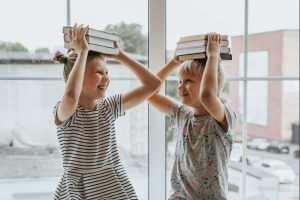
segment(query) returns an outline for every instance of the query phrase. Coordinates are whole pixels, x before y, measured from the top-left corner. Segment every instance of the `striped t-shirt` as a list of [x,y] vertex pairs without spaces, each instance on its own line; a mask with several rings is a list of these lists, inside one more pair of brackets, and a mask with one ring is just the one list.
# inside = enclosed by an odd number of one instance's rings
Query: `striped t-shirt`
[[[137,199],[135,192],[124,170],[119,157],[116,141],[115,130],[115,120],[120,116],[125,115],[121,102],[121,94],[112,96],[97,101],[97,105],[95,110],[87,110],[79,105],[72,116],[57,126],[58,138],[63,158],[63,166],[65,170],[54,195],[54,200],[68,199],[72,199],[88,200],[92,199],[103,200],[128,200]],[[57,125],[56,113],[60,102],[58,102],[54,109],[55,120]]]

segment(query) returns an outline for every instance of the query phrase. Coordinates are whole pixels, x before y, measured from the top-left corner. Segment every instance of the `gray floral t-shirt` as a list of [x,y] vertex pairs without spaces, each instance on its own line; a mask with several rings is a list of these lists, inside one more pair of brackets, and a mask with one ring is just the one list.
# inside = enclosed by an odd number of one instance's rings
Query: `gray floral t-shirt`
[[170,114],[172,122],[178,130],[177,143],[175,153],[175,159],[171,177],[171,182],[172,192],[169,200],[225,200],[227,199],[228,183],[228,162],[232,148],[233,139],[232,138],[232,130],[234,129],[236,122],[236,116],[234,112],[225,105],[225,113],[228,124],[228,128],[227,132],[224,131],[219,123],[213,117],[209,115],[201,117],[194,117],[194,112],[192,108],[182,105],[180,106],[175,103]]

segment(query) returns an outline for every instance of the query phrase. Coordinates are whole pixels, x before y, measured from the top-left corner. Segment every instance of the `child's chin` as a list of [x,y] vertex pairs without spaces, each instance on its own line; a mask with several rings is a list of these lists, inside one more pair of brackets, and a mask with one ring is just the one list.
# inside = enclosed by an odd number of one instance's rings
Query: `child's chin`
[[104,98],[105,96],[105,92],[101,92],[103,93],[98,93],[96,97],[98,99]]
[[181,102],[183,105],[187,106],[191,106],[189,102],[190,101],[184,100],[186,99],[182,99]]

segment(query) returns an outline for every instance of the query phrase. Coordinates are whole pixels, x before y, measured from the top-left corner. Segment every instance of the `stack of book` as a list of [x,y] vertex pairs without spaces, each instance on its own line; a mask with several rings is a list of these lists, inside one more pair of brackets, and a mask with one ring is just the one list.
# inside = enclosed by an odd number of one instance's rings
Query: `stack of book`
[[[193,35],[191,36],[181,37],[179,41],[178,43],[177,41],[176,53],[175,53],[180,61],[190,60],[197,59],[207,59],[206,53],[207,47],[207,35]],[[228,46],[229,42],[228,41],[228,35],[221,35],[221,40],[220,47],[221,45],[220,52],[220,56],[222,60],[232,60],[232,56],[230,53],[230,49]]]
[[[97,30],[90,28],[87,31],[86,36],[85,36],[90,50],[106,54],[110,54],[115,55],[119,53],[119,49],[114,47],[114,43],[118,41],[119,41],[119,36],[113,33]],[[72,49],[69,36],[69,30],[73,27],[68,26],[64,26],[63,28],[64,38],[64,48],[68,49]]]

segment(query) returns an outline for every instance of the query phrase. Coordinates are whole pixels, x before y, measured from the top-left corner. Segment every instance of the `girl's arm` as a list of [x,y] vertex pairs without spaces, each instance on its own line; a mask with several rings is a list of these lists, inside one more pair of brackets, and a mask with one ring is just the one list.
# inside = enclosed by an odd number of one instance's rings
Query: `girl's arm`
[[[161,112],[167,116],[170,114],[172,107],[175,103],[174,101],[167,97],[159,94],[159,90],[157,90],[155,94],[151,96],[148,100],[149,103]],[[174,58],[170,61],[163,67],[158,71],[157,76],[162,80],[160,81],[164,82],[170,73],[177,68],[181,64],[178,60],[176,56],[174,56]]]
[[200,86],[200,99],[202,104],[205,108],[217,121],[221,123],[224,129],[227,130],[228,126],[225,115],[225,108],[220,100],[217,95],[218,85],[218,68],[220,52],[220,35],[214,33],[212,34],[208,34],[207,57],[208,57],[206,65],[203,74]]
[[82,87],[86,63],[88,52],[88,46],[87,42],[85,38],[86,32],[88,29],[88,25],[86,28],[82,28],[82,25],[78,27],[76,23],[73,29],[69,33],[71,42],[78,55],[67,81],[63,97],[57,111],[57,118],[59,122],[62,122],[69,118],[75,111],[77,107]]
[[[122,102],[124,110],[127,110],[136,106],[144,101],[148,98],[159,88],[161,84],[161,80],[156,76],[150,72],[147,68],[137,61],[129,57],[125,52],[120,49],[120,53],[119,54],[114,56],[110,55],[106,55],[106,57],[115,59],[116,60],[123,64],[131,71],[135,74],[142,84],[142,85],[135,88],[122,94]],[[116,44],[118,49],[118,44]]]

